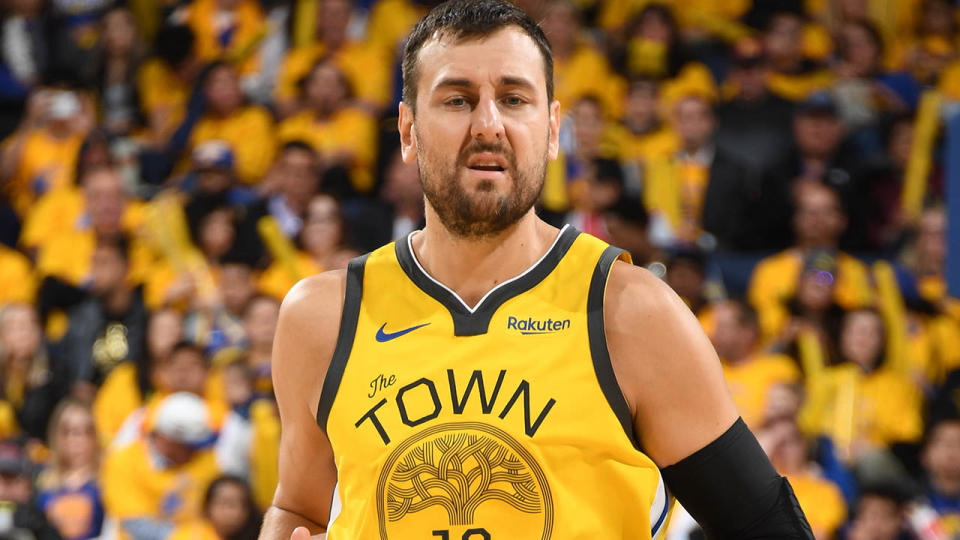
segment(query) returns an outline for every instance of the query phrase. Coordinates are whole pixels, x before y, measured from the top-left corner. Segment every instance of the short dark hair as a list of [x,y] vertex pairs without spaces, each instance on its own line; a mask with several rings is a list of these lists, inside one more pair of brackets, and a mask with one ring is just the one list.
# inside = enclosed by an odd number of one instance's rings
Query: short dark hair
[[420,20],[408,36],[404,50],[402,64],[402,101],[415,110],[415,103],[417,95],[417,79],[419,75],[418,55],[424,44],[434,36],[448,36],[458,41],[488,36],[508,26],[517,26],[534,41],[540,51],[543,61],[548,103],[552,102],[554,93],[552,52],[549,42],[540,27],[520,8],[504,0],[449,0],[430,11],[424,18]]

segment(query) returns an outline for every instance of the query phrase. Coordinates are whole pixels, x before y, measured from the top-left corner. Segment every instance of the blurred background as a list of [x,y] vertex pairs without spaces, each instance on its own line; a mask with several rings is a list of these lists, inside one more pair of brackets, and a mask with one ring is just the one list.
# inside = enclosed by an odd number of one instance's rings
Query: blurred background
[[[422,0],[3,0],[0,35],[0,535],[6,538],[252,539],[276,484],[279,423],[270,380],[271,348],[280,300],[294,283],[422,227],[424,217],[417,167],[400,161],[396,125],[402,43],[408,30],[435,2]],[[557,98],[562,102],[561,155],[549,168],[538,211],[549,223],[573,225],[625,249],[682,295],[715,344],[734,400],[781,474],[788,476],[819,540],[955,539],[960,533],[960,228],[960,180],[960,13],[955,0],[516,0],[542,25],[554,49]],[[678,510],[669,538],[698,538],[695,523]]]

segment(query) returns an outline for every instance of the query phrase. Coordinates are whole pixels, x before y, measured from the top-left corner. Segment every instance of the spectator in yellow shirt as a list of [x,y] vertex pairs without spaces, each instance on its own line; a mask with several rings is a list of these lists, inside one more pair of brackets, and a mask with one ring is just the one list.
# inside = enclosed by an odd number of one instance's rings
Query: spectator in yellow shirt
[[768,407],[768,397],[773,386],[781,384],[793,384],[800,381],[800,373],[793,361],[787,356],[767,354],[759,349],[759,332],[756,314],[752,308],[740,301],[729,300],[716,305],[713,310],[714,327],[710,338],[721,361],[728,388],[742,418],[751,428],[758,429],[764,421],[764,414]]
[[210,67],[205,78],[203,90],[206,103],[206,112],[193,128],[190,137],[190,149],[196,148],[206,141],[220,140],[229,145],[235,158],[235,169],[239,179],[246,184],[255,184],[261,181],[274,156],[273,120],[269,112],[259,105],[246,105],[236,70],[227,63],[217,63]]
[[200,60],[206,62],[221,60],[236,64],[243,75],[259,70],[259,52],[260,44],[266,33],[266,22],[257,0],[194,0],[185,8],[184,19],[196,35],[195,50]]
[[199,519],[202,514],[202,498],[209,484],[220,473],[214,457],[208,447],[215,435],[210,426],[208,408],[201,398],[189,393],[175,393],[160,402],[153,426],[146,437],[110,452],[104,460],[102,478],[104,505],[108,516],[115,520],[117,528],[125,538],[165,538],[177,525]]
[[836,365],[827,368],[817,381],[811,381],[811,388],[806,414],[811,418],[813,431],[831,438],[841,459],[857,466],[861,473],[867,475],[889,474],[896,471],[895,460],[889,452],[889,446],[895,443],[918,443],[922,434],[922,396],[918,388],[904,374],[885,362],[886,353],[884,324],[879,314],[869,308],[849,312],[843,319],[837,344]]
[[92,122],[92,106],[76,92],[69,90],[40,89],[30,95],[23,121],[14,133],[4,141],[2,147],[2,165],[0,169],[0,185],[22,219],[36,199],[45,193],[73,185],[78,151]]
[[680,141],[675,132],[660,116],[660,86],[656,79],[645,77],[640,77],[631,81],[624,103],[621,121],[612,131],[616,144],[619,159],[626,162],[638,162],[642,164],[652,159],[669,157],[679,149]]
[[141,65],[137,74],[137,90],[147,126],[147,141],[157,146],[164,145],[185,117],[187,104],[192,88],[200,73],[201,64],[193,52],[195,37],[189,26],[181,25],[165,25],[160,30],[156,39],[156,56],[148,59]]
[[32,303],[35,297],[36,285],[31,262],[25,255],[0,243],[0,308],[9,303],[16,302]]
[[358,104],[368,108],[375,113],[382,109],[393,96],[390,77],[392,57],[371,42],[348,40],[347,31],[353,9],[353,2],[349,0],[318,0],[316,31],[315,39],[309,44],[298,47],[288,52],[278,73],[275,93],[276,107],[281,117],[289,116],[298,108],[299,84],[316,62],[325,56],[331,56],[345,75],[354,91]]
[[280,300],[299,279],[336,267],[336,257],[344,247],[344,225],[338,202],[331,196],[319,193],[310,200],[304,222],[298,238],[302,251],[297,251],[293,261],[274,260],[258,279],[258,287],[261,292]]
[[833,76],[829,71],[804,55],[803,39],[804,22],[802,14],[794,11],[784,10],[772,14],[766,22],[763,35],[764,49],[769,59],[772,71],[768,79],[768,85],[772,92],[789,101],[801,101],[817,91],[826,89],[832,84]]
[[757,439],[768,455],[777,472],[787,477],[807,518],[816,540],[830,540],[847,518],[847,506],[840,489],[834,484],[820,475],[815,464],[809,458],[808,444],[793,418],[785,418],[766,426],[757,432]]
[[758,312],[763,336],[768,339],[783,331],[787,321],[786,301],[794,296],[804,263],[810,254],[817,252],[832,253],[837,271],[829,276],[833,287],[833,300],[844,309],[852,309],[867,305],[873,301],[874,294],[867,268],[861,262],[836,248],[847,223],[838,193],[832,187],[816,182],[804,182],[796,186],[794,193],[795,209],[793,219],[795,245],[784,251],[761,260],[755,268],[749,284],[748,298]]
[[373,187],[373,167],[376,154],[376,123],[374,118],[367,112],[350,105],[353,93],[349,80],[331,57],[324,57],[315,64],[303,80],[302,99],[306,109],[282,121],[276,131],[280,145],[297,139],[309,143],[318,154],[324,168],[342,167],[349,171],[352,187],[358,194],[368,193]]
[[550,0],[547,4],[545,15],[540,24],[551,45],[554,61],[554,98],[560,101],[562,111],[570,110],[576,101],[589,94],[600,98],[606,116],[615,117],[619,116],[625,82],[613,72],[606,57],[596,48],[591,45],[581,33],[579,14],[573,2],[566,0]]
[[[59,231],[39,245],[36,267],[41,277],[52,276],[74,286],[86,286],[90,281],[92,257],[98,236],[122,234],[127,230],[135,229],[139,220],[132,213],[136,204],[129,200],[124,190],[122,180],[115,170],[109,167],[99,166],[87,170],[81,180],[84,213],[79,215],[69,228]],[[135,234],[130,237],[130,278],[132,282],[139,282],[152,256],[147,246]]]

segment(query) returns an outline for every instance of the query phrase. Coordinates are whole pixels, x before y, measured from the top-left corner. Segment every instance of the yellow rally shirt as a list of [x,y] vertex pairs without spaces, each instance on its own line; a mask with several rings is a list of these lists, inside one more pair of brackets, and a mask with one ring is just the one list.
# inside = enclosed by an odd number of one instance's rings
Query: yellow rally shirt
[[407,238],[349,263],[346,297],[338,340],[321,395],[317,421],[329,436],[339,474],[327,537],[331,540],[423,538],[589,538],[654,539],[664,530],[669,501],[658,467],[638,448],[628,408],[611,368],[603,331],[603,297],[609,269],[624,252],[567,226],[541,260],[519,276],[495,287],[472,309],[421,268]]

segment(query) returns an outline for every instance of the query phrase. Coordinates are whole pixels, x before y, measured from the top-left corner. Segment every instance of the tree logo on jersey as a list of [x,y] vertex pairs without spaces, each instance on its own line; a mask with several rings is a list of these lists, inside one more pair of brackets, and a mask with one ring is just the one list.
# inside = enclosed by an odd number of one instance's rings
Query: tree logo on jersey
[[553,521],[553,504],[550,490],[542,471],[529,452],[507,433],[490,425],[470,422],[441,424],[423,431],[404,441],[391,453],[380,475],[377,492],[381,539],[387,540],[390,530],[413,532],[421,521],[427,529],[467,526],[495,527],[498,523],[490,523],[492,515],[500,522],[522,520],[545,540],[550,538]]

